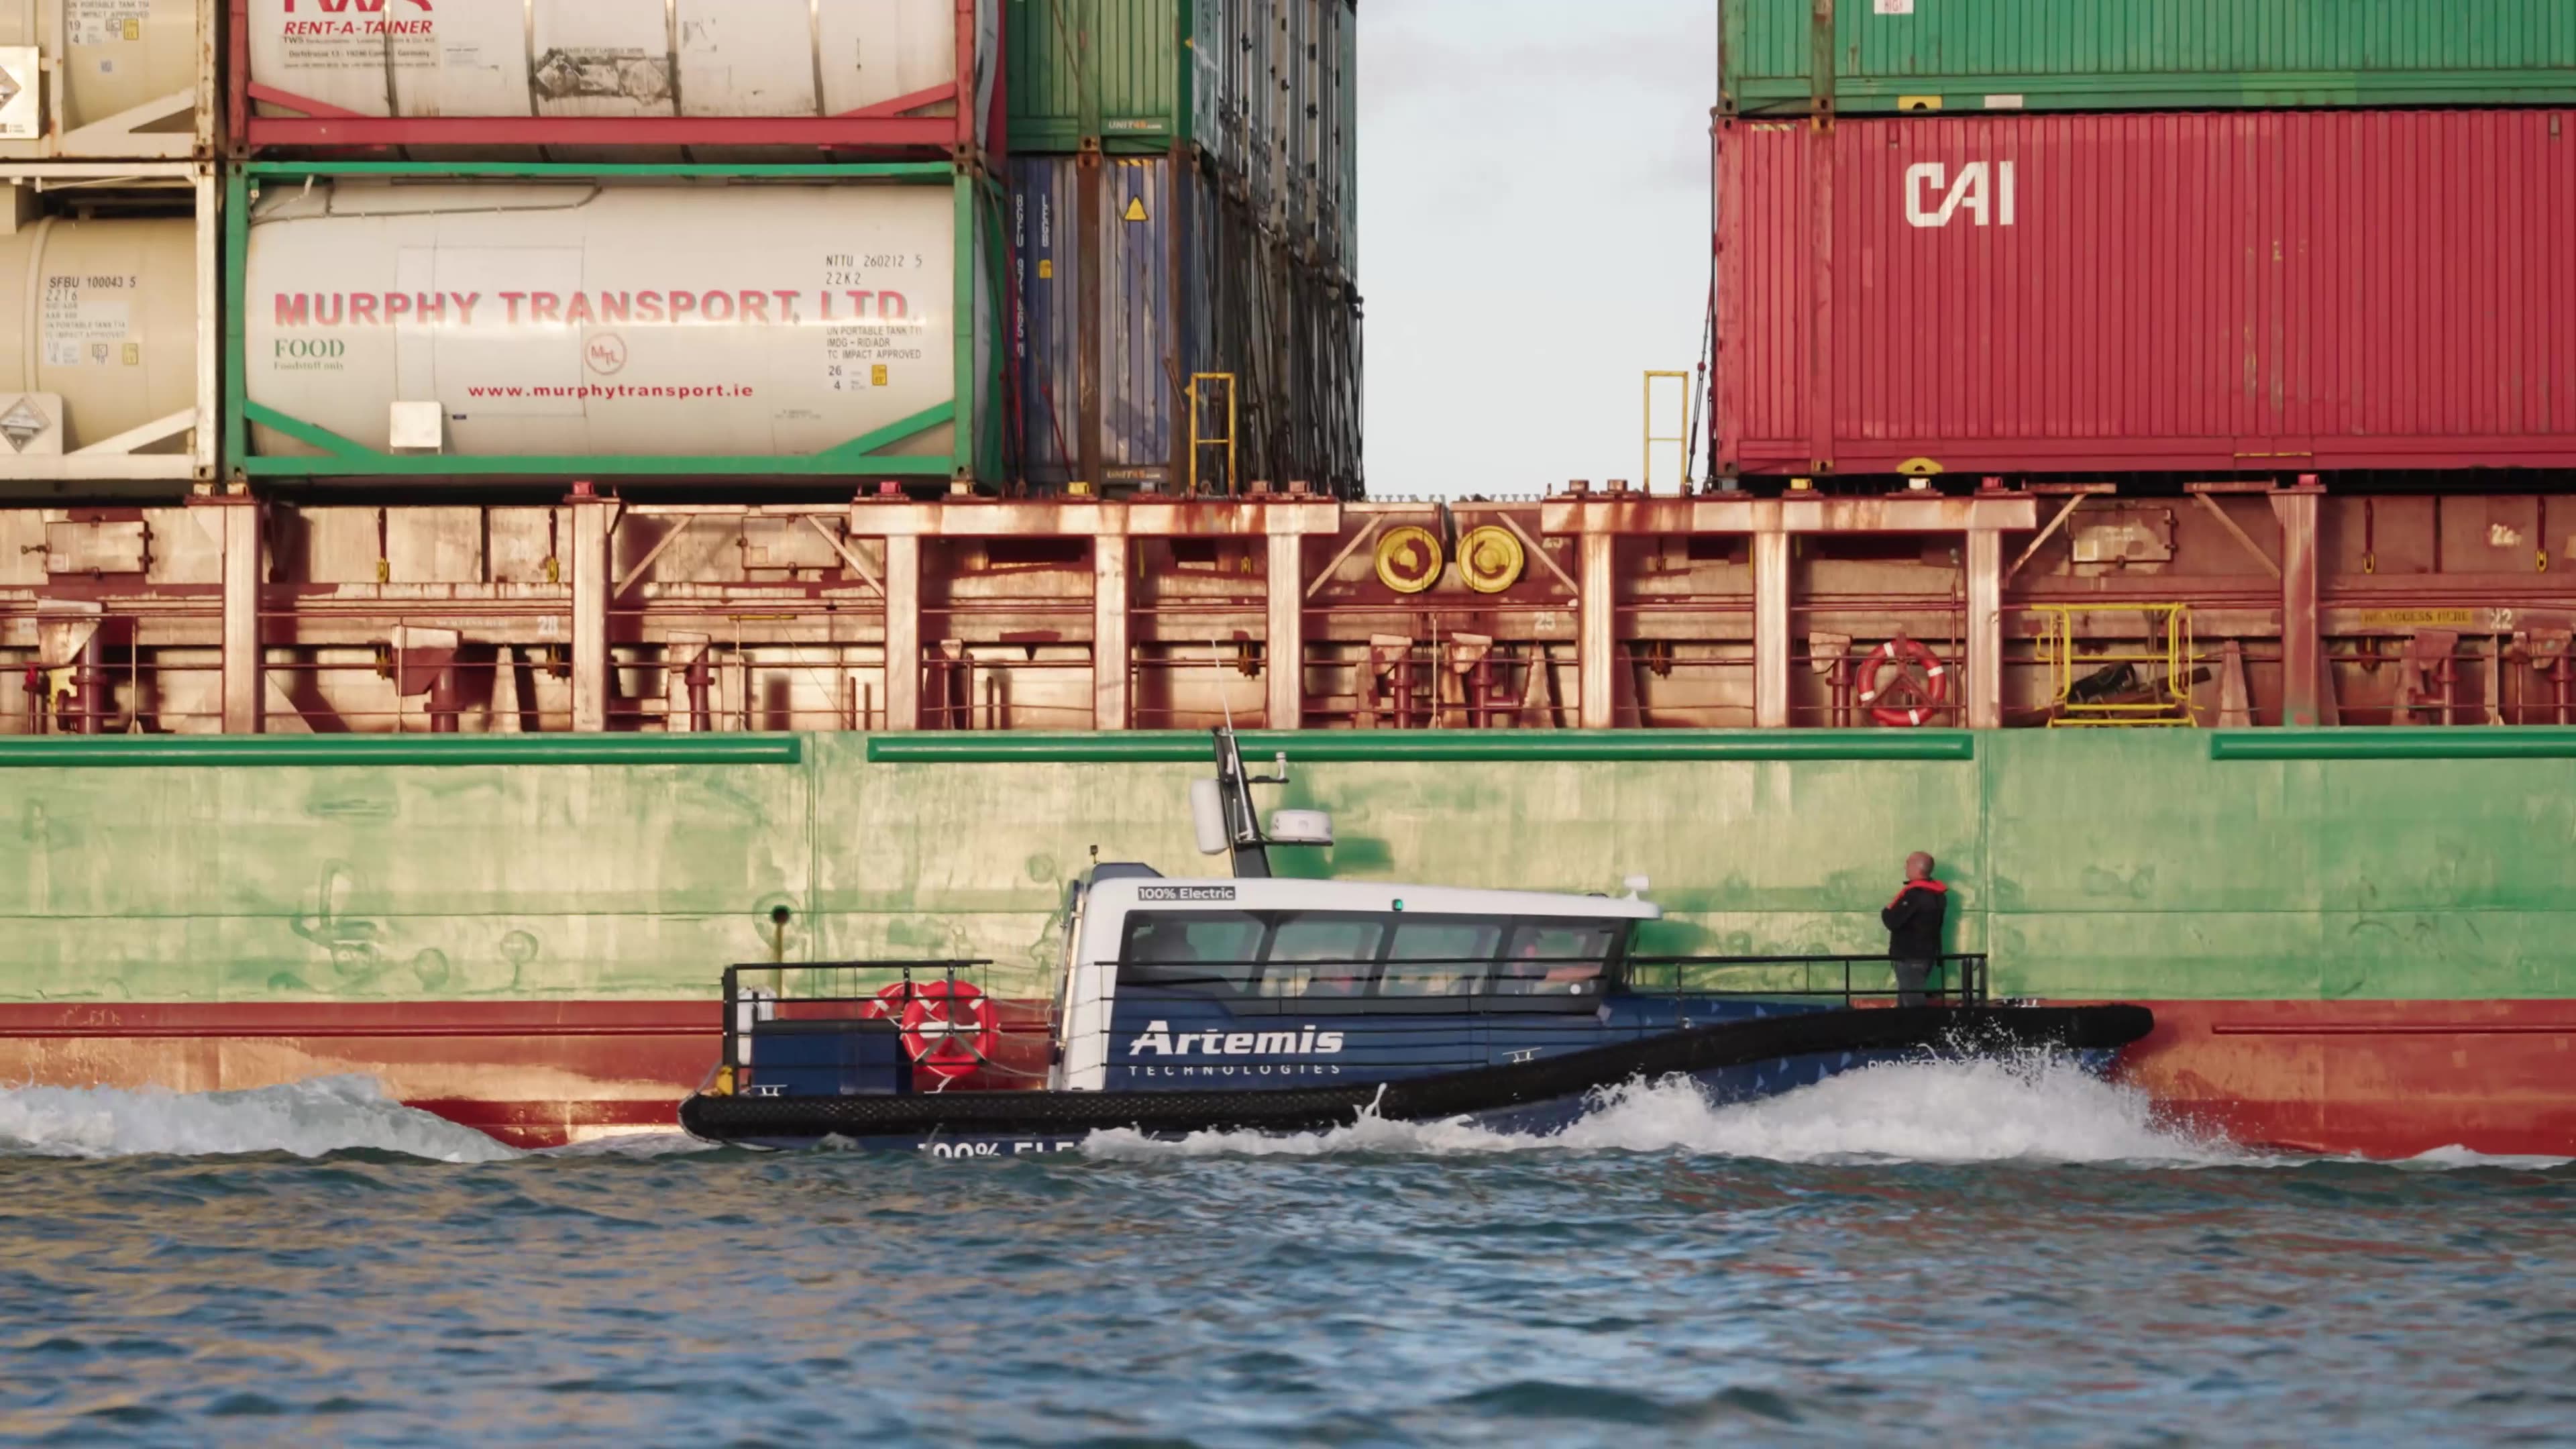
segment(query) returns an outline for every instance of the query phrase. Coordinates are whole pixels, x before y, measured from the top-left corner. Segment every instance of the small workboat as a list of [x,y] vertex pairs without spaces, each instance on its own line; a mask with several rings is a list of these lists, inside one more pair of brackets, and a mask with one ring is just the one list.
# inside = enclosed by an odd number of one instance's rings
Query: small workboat
[[740,966],[725,970],[723,1058],[679,1113],[685,1130],[709,1142],[776,1148],[835,1146],[965,1157],[1066,1151],[1103,1129],[1171,1139],[1206,1132],[1307,1133],[1348,1126],[1364,1115],[1399,1121],[1466,1120],[1498,1131],[1560,1131],[1628,1082],[1686,1076],[1719,1102],[1769,1096],[1880,1062],[2051,1051],[2099,1068],[2154,1025],[2139,1006],[2051,1007],[1991,1000],[1982,956],[1948,957],[1923,1000],[1901,1001],[1884,957],[1653,957],[1634,949],[1638,927],[1662,918],[1639,879],[1620,897],[1280,878],[1271,852],[1331,844],[1331,820],[1316,811],[1281,811],[1262,827],[1252,788],[1287,783],[1286,757],[1266,779],[1247,775],[1232,731],[1215,732],[1216,776],[1193,783],[1191,805],[1202,852],[1231,857],[1230,878],[1170,879],[1143,865],[1100,864],[1071,889],[1052,1001],[998,994],[989,962],[919,960]]

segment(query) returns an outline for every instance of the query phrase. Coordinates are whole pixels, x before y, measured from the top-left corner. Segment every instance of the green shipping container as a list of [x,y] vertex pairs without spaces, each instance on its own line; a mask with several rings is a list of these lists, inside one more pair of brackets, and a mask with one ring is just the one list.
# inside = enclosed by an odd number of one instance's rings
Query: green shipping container
[[1069,153],[1096,139],[1104,150],[1128,154],[1159,153],[1179,143],[1217,147],[1222,131],[1217,115],[1223,88],[1197,76],[1193,37],[1233,7],[1216,0],[1010,0],[1006,14],[1009,146],[1020,154]]
[[1724,108],[1745,115],[2003,109],[2086,110],[2540,104],[2576,103],[2576,0],[1722,0]]

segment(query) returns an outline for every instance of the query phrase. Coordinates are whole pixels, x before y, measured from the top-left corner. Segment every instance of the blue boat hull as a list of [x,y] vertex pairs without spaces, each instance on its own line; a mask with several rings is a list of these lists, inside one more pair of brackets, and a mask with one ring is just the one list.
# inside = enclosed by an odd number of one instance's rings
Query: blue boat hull
[[[945,1158],[999,1158],[1044,1156],[1081,1150],[1093,1132],[995,1133],[966,1130],[894,1135],[790,1134],[729,1137],[729,1145],[788,1151],[823,1149],[877,1153],[908,1153]],[[1683,1073],[1716,1105],[1756,1102],[1814,1086],[1836,1075],[1882,1065],[1956,1058],[1976,1054],[1911,1048],[1896,1050],[1838,1050],[1783,1056]],[[1592,1086],[1577,1092],[1459,1115],[1448,1120],[1507,1135],[1544,1138],[1560,1134],[1607,1104],[1602,1087]],[[2116,1048],[2070,1047],[2063,1055],[2094,1074],[2107,1072],[2116,1055]],[[1216,1127],[1191,1130],[1136,1130],[1149,1140],[1179,1141]]]

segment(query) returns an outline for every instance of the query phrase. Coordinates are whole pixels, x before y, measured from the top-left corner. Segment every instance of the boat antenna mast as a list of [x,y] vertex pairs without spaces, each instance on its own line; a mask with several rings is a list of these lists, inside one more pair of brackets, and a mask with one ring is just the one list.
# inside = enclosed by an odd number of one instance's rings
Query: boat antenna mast
[[1330,816],[1320,811],[1284,810],[1275,815],[1271,831],[1264,833],[1251,790],[1253,786],[1287,786],[1290,782],[1286,752],[1275,755],[1273,776],[1250,776],[1244,767],[1215,645],[1211,640],[1211,664],[1218,672],[1217,691],[1224,722],[1213,730],[1217,776],[1192,782],[1191,804],[1199,851],[1206,855],[1228,855],[1237,879],[1269,879],[1273,874],[1270,850],[1275,846],[1329,847],[1334,843]]
[[1240,879],[1268,879],[1273,874],[1269,852],[1272,841],[1263,833],[1250,787],[1257,785],[1284,785],[1289,783],[1286,754],[1276,756],[1274,776],[1251,776],[1246,772],[1236,734],[1229,723],[1214,730],[1216,778],[1194,784],[1193,805],[1203,854],[1230,854],[1234,875]]

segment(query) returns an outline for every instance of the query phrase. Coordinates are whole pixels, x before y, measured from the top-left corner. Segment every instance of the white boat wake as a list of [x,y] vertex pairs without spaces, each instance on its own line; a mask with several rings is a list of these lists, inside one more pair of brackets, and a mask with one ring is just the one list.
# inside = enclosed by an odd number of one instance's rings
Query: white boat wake
[[[2302,1165],[2319,1159],[2260,1154],[2166,1116],[2141,1091],[2102,1080],[2069,1062],[2036,1058],[1885,1065],[1839,1075],[1812,1087],[1752,1102],[1718,1106],[1688,1080],[1629,1085],[1563,1133],[1545,1137],[1502,1134],[1459,1123],[1419,1124],[1370,1119],[1332,1132],[1281,1138],[1245,1133],[1203,1134],[1172,1144],[1128,1133],[1098,1133],[1086,1146],[1094,1157],[1140,1161],[1177,1155],[1312,1156],[1358,1153],[1450,1155],[1525,1152],[1676,1152],[1797,1164],[1932,1163],[2055,1163],[2192,1168]],[[2440,1169],[2557,1164],[2525,1159],[2497,1159],[2451,1147],[2408,1165]]]
[[250,1090],[196,1094],[105,1088],[22,1087],[0,1091],[0,1154],[98,1159],[137,1156],[222,1156],[281,1152],[309,1158],[345,1151],[374,1150],[451,1163],[498,1161],[522,1155],[487,1135],[391,1100],[370,1077],[336,1077]]
[[[1935,1163],[2063,1163],[2195,1168],[2299,1166],[2319,1159],[2257,1153],[2164,1117],[2141,1091],[2104,1081],[2063,1061],[1975,1061],[1876,1066],[1775,1098],[1721,1107],[1683,1080],[1620,1088],[1598,1110],[1562,1133],[1545,1137],[1497,1133],[1461,1123],[1405,1123],[1367,1117],[1350,1127],[1319,1134],[1214,1133],[1166,1143],[1126,1132],[1096,1133],[1085,1146],[1091,1159],[1140,1162],[1200,1157],[1456,1156],[1519,1153],[1676,1153],[1800,1164]],[[619,1137],[543,1153],[527,1153],[387,1097],[371,1078],[339,1077],[244,1091],[191,1094],[139,1089],[0,1088],[0,1156],[106,1159],[148,1156],[213,1157],[282,1153],[307,1158],[374,1150],[445,1164],[669,1154],[712,1150],[675,1132]],[[2566,1159],[2486,1156],[2452,1146],[2397,1165],[2427,1171],[2564,1167]]]

